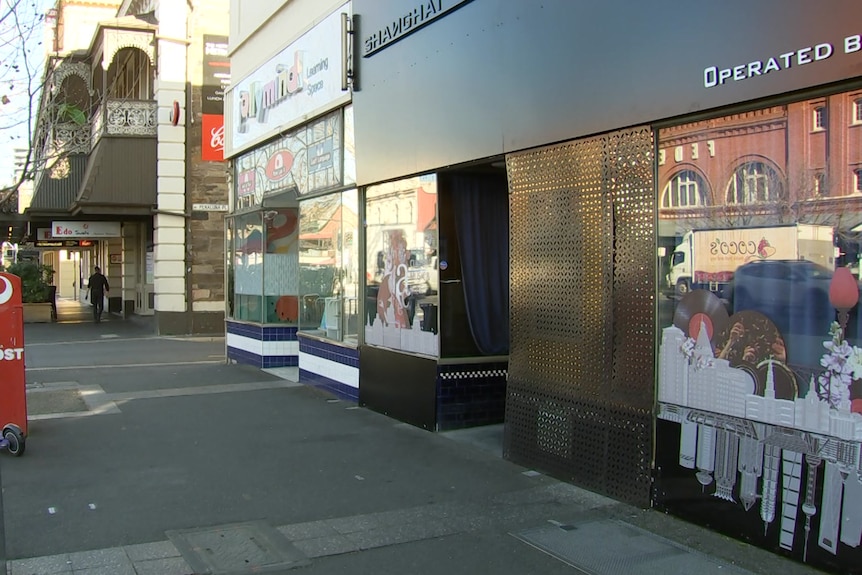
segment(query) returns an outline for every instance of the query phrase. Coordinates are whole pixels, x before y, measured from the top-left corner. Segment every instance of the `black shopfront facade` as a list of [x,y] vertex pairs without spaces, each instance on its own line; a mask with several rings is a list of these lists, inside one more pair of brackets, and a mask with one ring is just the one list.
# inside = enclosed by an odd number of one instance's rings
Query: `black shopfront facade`
[[[661,509],[813,565],[839,570],[859,564],[862,529],[862,368],[857,307],[862,219],[862,29],[855,2],[735,1],[685,7],[673,2],[517,3],[495,0],[417,2],[408,9],[397,0],[354,1],[354,104],[357,184],[365,192],[365,336],[360,344],[360,403],[418,425],[439,428],[445,397],[498,397],[496,409],[503,414],[505,457],[630,503]],[[684,273],[683,262],[689,262],[691,279],[681,292],[668,279]],[[849,274],[855,280],[841,301],[836,285]],[[710,242],[729,251],[721,257],[708,256]],[[850,317],[833,325],[842,306]]]

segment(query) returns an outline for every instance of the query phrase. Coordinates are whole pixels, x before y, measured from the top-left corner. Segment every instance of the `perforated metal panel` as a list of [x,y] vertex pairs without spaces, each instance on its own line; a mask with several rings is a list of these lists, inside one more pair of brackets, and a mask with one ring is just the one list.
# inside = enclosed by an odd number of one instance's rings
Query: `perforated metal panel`
[[654,354],[656,253],[652,131],[645,127],[510,155],[507,159],[510,194],[511,343],[504,446],[506,457],[521,464],[534,467],[624,501],[649,507],[654,389]]

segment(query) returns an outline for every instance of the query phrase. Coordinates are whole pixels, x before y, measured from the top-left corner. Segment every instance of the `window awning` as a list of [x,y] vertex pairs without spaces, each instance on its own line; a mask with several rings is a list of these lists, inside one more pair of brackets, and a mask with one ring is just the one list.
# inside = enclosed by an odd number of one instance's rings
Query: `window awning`
[[155,138],[118,137],[114,138],[103,137],[91,153],[80,189],[71,207],[72,215],[90,214],[150,215],[157,202],[157,164],[156,160],[157,142]]

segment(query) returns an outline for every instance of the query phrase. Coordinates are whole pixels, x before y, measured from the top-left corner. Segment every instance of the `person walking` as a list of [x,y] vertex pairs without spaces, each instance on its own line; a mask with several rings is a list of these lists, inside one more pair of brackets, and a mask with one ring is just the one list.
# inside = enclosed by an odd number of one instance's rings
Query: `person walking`
[[88,292],[86,297],[90,300],[93,310],[94,321],[99,324],[104,305],[104,297],[109,291],[109,284],[106,277],[102,274],[99,267],[95,265],[94,272],[88,279]]

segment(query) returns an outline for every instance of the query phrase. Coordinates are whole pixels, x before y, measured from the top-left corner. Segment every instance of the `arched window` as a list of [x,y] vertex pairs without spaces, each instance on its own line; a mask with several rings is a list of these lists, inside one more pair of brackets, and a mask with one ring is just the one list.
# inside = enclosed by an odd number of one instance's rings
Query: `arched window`
[[690,170],[684,170],[675,175],[665,187],[662,198],[661,204],[662,208],[683,208],[704,206],[709,204],[707,191],[705,182],[701,176],[695,172]]
[[762,162],[752,161],[743,164],[736,170],[727,187],[727,204],[752,204],[778,201],[781,197],[783,188],[781,179],[774,169]]

